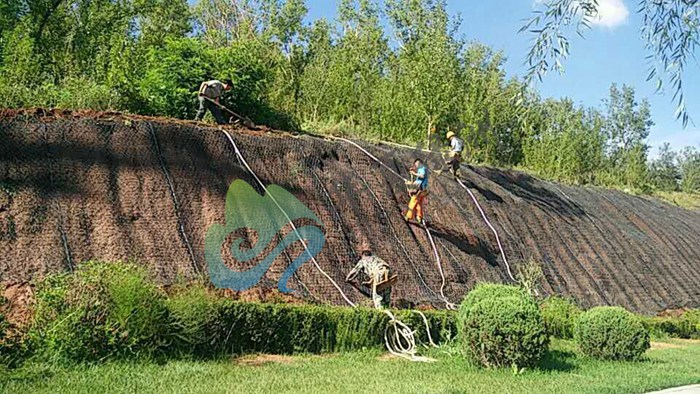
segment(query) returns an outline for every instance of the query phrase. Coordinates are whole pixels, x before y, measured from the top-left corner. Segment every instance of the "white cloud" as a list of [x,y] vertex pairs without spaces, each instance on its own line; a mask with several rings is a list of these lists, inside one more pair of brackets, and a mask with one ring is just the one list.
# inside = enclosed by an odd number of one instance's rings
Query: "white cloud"
[[598,15],[592,22],[592,24],[601,26],[612,29],[626,22],[629,16],[629,11],[622,0],[598,0]]
[[[612,29],[626,22],[629,16],[629,11],[623,0],[598,0],[598,15],[591,21],[593,25],[601,26]],[[533,8],[538,8],[548,0],[534,0]]]

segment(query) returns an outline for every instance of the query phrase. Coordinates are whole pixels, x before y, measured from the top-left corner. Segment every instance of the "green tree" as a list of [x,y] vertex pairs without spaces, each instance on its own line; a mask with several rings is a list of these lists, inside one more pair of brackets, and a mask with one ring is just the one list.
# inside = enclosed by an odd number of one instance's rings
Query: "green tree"
[[[641,31],[645,46],[649,54],[649,74],[647,80],[656,79],[657,90],[661,90],[664,82],[670,82],[674,92],[673,99],[677,105],[676,115],[686,126],[689,120],[684,96],[683,77],[688,61],[694,58],[695,51],[700,41],[700,9],[696,0],[640,0],[638,11],[642,18]],[[541,79],[551,68],[563,73],[562,61],[569,56],[569,43],[568,36],[573,29],[582,37],[583,31],[590,28],[592,22],[598,15],[600,5],[598,0],[549,0],[542,2],[544,9],[535,10],[534,16],[520,29],[536,36],[527,58],[530,68],[526,79],[530,81],[536,77]]]
[[7,32],[12,32],[19,21],[23,12],[24,4],[23,0],[4,0],[0,2],[0,66],[2,66],[2,53],[7,39],[5,36]]
[[542,103],[537,110],[537,114],[531,119],[538,125],[530,130],[530,134],[524,144],[525,160],[525,165],[545,176],[559,180],[578,184],[594,182],[603,165],[605,136],[602,130],[602,117],[597,111],[590,109],[576,108],[570,99],[554,100],[550,99]]
[[522,88],[520,81],[514,80],[506,81],[503,66],[505,59],[502,53],[494,51],[487,46],[472,42],[463,53],[463,67],[460,93],[462,97],[459,107],[459,122],[471,161],[508,165],[520,164],[522,157],[522,141],[524,134],[521,116],[523,108],[516,100]]
[[333,117],[339,120],[344,120],[365,130],[372,128],[378,123],[376,105],[377,88],[381,81],[387,59],[388,44],[380,24],[379,11],[376,5],[366,0],[360,0],[356,6],[354,0],[344,0],[340,2],[338,24],[341,31],[334,53],[332,67],[331,86],[334,104]]
[[192,27],[191,23],[192,15],[191,10],[188,4],[187,0],[134,0],[134,6],[137,11],[137,23],[140,28],[140,34],[143,44],[147,46],[162,46],[168,38],[173,39],[183,38],[191,31]]
[[664,143],[659,149],[659,157],[651,162],[650,167],[650,178],[652,183],[657,189],[665,191],[675,191],[679,189],[679,184],[681,176],[677,163],[677,153],[672,150],[669,143]]
[[406,1],[390,0],[386,2],[388,19],[393,29],[399,49],[389,71],[391,81],[397,85],[398,91],[395,103],[402,106],[401,112],[406,122],[403,126],[415,133],[413,139],[420,140],[420,130],[427,138],[434,127],[442,128],[455,122],[460,97],[459,88],[462,72],[460,54],[464,45],[464,40],[456,36],[461,20],[451,20],[447,12],[445,0],[412,0]]
[[298,106],[298,117],[305,121],[315,123],[322,119],[330,116],[330,97],[332,93],[329,88],[331,73],[331,65],[333,61],[333,43],[330,23],[324,19],[316,20],[307,33],[306,37],[308,48],[304,56],[305,64],[300,80],[301,91],[300,96],[301,102]]
[[195,30],[206,45],[214,47],[222,47],[227,45],[234,41],[242,39],[250,39],[256,37],[255,17],[257,13],[251,0],[199,0],[194,8]]
[[700,192],[700,150],[694,147],[686,147],[679,153],[679,167],[681,174],[681,190],[688,193],[696,193]]
[[195,103],[195,94],[201,82],[207,79],[211,73],[213,61],[203,46],[202,47],[196,39],[187,38],[178,40],[168,40],[162,48],[156,47],[150,48],[147,57],[146,72],[143,79],[139,82],[139,92],[146,107],[143,111],[144,114],[167,116],[182,118],[193,118],[196,110]]
[[651,118],[650,109],[647,99],[637,102],[634,88],[624,85],[620,91],[616,84],[612,84],[608,97],[605,101],[607,113],[604,130],[607,136],[607,147],[608,169],[611,183],[618,185],[623,185],[630,188],[641,189],[645,188],[648,182],[647,161],[648,146],[646,142],[653,122]]

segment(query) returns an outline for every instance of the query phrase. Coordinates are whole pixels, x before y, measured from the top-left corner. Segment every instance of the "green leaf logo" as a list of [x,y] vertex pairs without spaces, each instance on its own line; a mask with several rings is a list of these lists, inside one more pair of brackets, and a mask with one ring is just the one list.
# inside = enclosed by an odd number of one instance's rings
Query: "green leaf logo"
[[[275,260],[288,246],[300,241],[299,236],[304,239],[307,247],[285,270],[278,283],[278,287],[283,293],[292,292],[287,287],[287,282],[298,268],[321,251],[325,243],[325,235],[321,229],[322,223],[316,215],[288,191],[277,185],[267,186],[267,195],[261,196],[244,180],[235,180],[230,186],[227,192],[225,207],[225,224],[215,223],[210,226],[205,237],[205,258],[212,283],[219,288],[227,288],[239,291],[248,289],[256,285]],[[288,224],[288,220],[274,201],[279,204],[292,221],[303,218],[312,220],[319,225],[305,225],[297,228],[297,232],[291,231],[282,240],[263,260],[254,267],[245,271],[236,271],[226,266],[221,253],[228,236],[240,229],[251,229],[257,233],[257,241],[249,248],[242,248],[243,237],[235,237],[231,243],[230,249],[231,255],[238,262],[247,262],[259,256],[275,238],[278,233]]]

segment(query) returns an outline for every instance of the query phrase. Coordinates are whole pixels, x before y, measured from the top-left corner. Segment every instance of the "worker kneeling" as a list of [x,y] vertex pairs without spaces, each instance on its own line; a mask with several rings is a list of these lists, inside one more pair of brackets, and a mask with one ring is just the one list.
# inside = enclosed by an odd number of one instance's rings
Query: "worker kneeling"
[[220,99],[224,92],[231,90],[232,84],[232,80],[227,80],[223,82],[216,80],[210,80],[202,83],[198,92],[199,108],[194,121],[200,121],[204,116],[207,110],[210,111],[218,124],[229,124],[228,120],[223,115],[221,109],[222,104],[221,104]]
[[363,247],[361,258],[354,267],[348,274],[346,278],[346,282],[351,282],[360,274],[369,279],[360,283],[363,285],[371,285],[371,296],[375,308],[380,309],[386,308],[390,306],[391,287],[397,282],[397,275],[392,275],[393,272],[387,263],[379,257],[374,256],[368,247]]
[[405,221],[410,222],[415,218],[419,224],[425,224],[423,220],[423,205],[428,194],[428,170],[421,159],[416,159],[413,166],[410,170],[410,174],[414,179],[410,181],[406,181],[408,192],[411,198],[408,206],[408,210],[405,216]]

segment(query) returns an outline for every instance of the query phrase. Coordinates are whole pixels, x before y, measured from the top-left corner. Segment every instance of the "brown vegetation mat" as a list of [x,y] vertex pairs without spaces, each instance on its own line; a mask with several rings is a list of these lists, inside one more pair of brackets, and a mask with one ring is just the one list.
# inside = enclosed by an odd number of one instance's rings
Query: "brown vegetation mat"
[[[49,272],[68,270],[89,259],[141,261],[165,285],[181,276],[192,278],[207,274],[203,241],[210,224],[224,222],[224,202],[228,185],[239,178],[258,188],[219,129],[192,122],[104,113],[33,110],[0,112],[0,256],[0,281],[8,285],[23,283]],[[464,167],[463,176],[501,236],[506,255],[514,271],[531,258],[544,269],[543,292],[575,297],[583,306],[615,304],[640,312],[700,306],[700,214],[655,200],[603,189],[571,187],[545,182],[520,172],[478,167]],[[357,247],[366,240],[401,276],[392,296],[401,306],[445,306],[439,295],[441,279],[425,230],[402,221],[406,200],[403,181],[349,144],[312,137],[232,128],[232,136],[251,166],[266,184],[278,184],[292,193],[323,220],[326,243],[316,260],[353,301],[360,302],[365,297],[342,280],[357,258]],[[478,281],[510,282],[494,237],[465,191],[451,178],[433,176],[427,211],[446,277],[445,295],[455,303]],[[297,299],[344,304],[338,290],[309,262],[298,268],[289,283]],[[279,255],[252,295],[264,300],[276,287],[280,275],[302,249],[298,242]],[[362,144],[377,157],[404,177],[416,152],[391,146]],[[432,167],[438,162],[437,157],[427,156]]]

